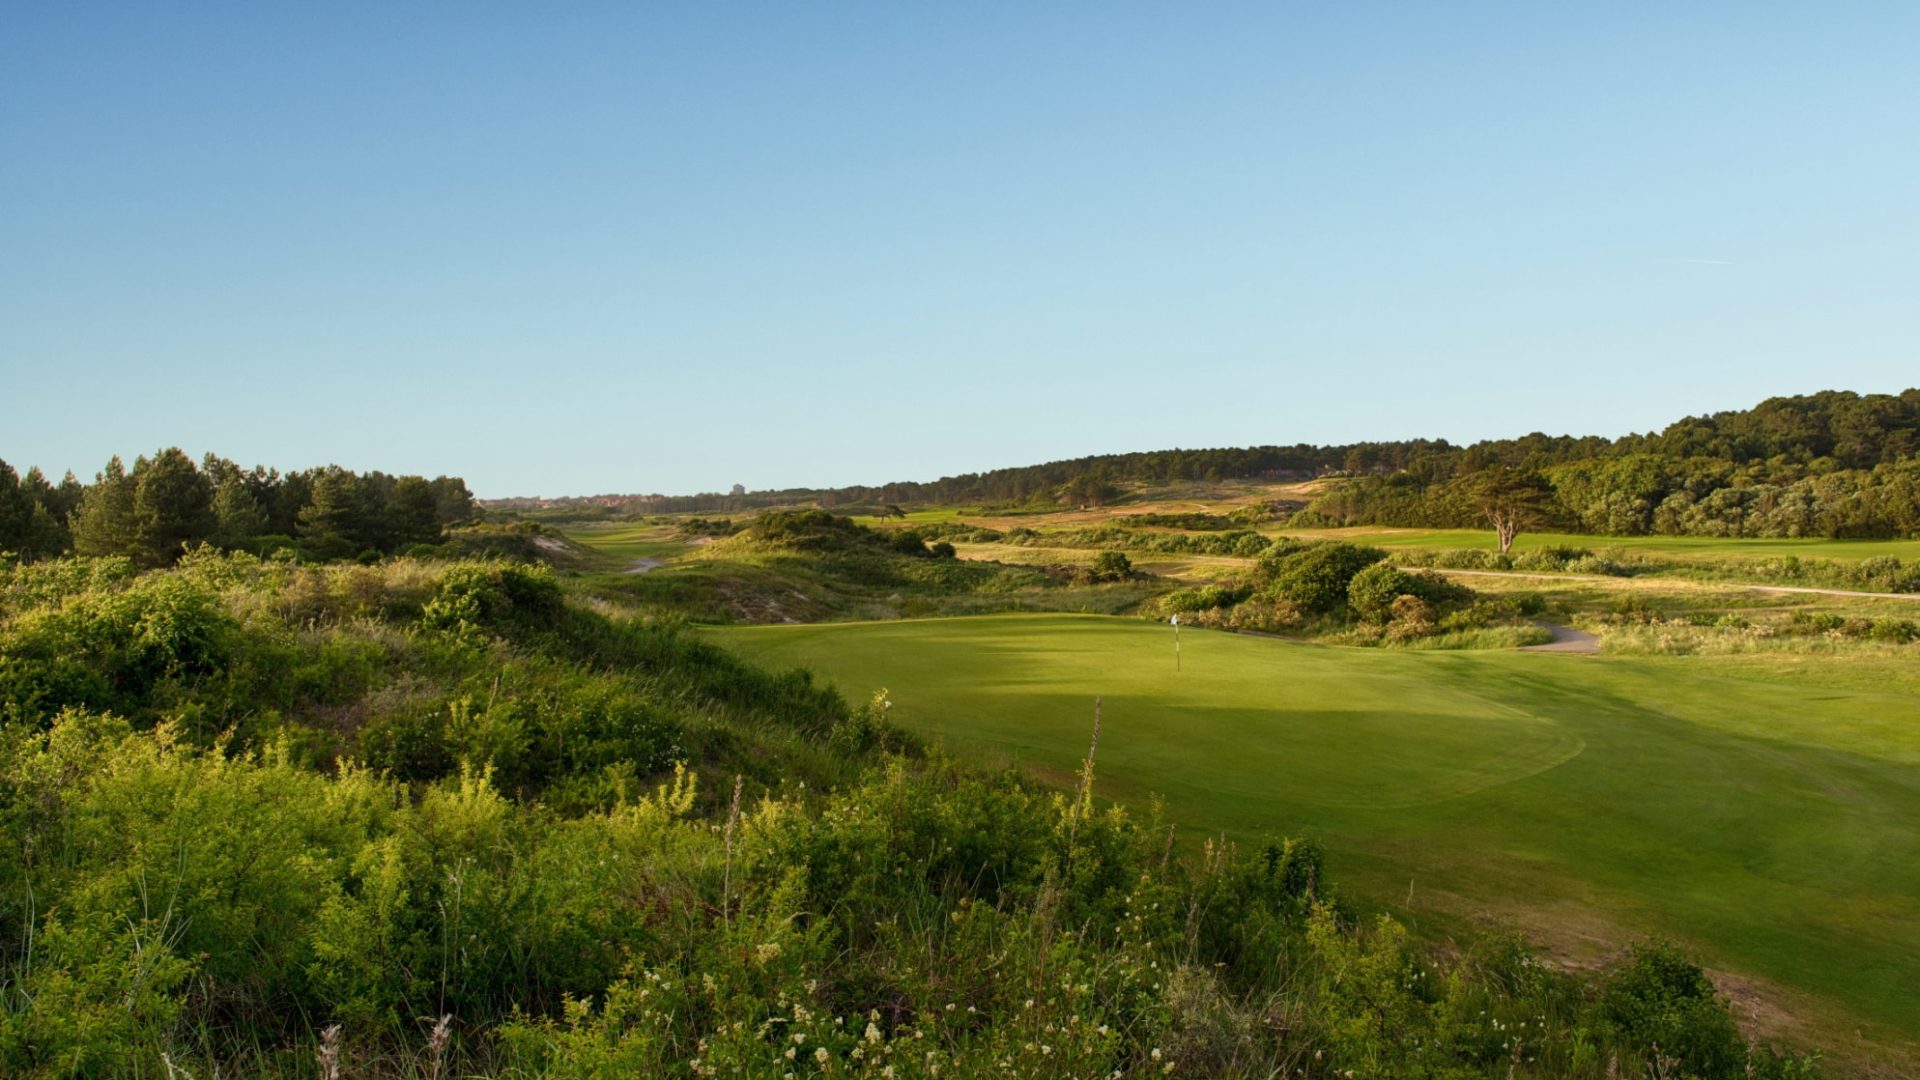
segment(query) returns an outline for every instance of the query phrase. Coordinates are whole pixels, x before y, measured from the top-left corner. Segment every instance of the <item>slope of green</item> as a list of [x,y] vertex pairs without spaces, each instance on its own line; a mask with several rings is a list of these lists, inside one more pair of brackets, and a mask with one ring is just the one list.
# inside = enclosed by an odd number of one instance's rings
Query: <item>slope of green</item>
[[1105,696],[1102,774],[1130,798],[1164,795],[1173,820],[1246,838],[1303,830],[1326,840],[1338,877],[1371,899],[1450,917],[1491,913],[1513,919],[1578,952],[1655,931],[1701,946],[1718,964],[1774,985],[1827,1028],[1857,1018],[1886,1033],[1920,1031],[1920,830],[1920,683],[1896,661],[1867,657],[1809,674],[1782,662],[1341,649],[1214,633],[1186,633],[1178,672],[1168,626],[1093,617],[1014,617],[716,631],[715,637],[758,662],[809,665],[851,693],[888,686],[904,727],[970,749],[1006,754],[1048,772],[1069,769],[1084,749],[1093,696]]
[[616,562],[623,569],[635,560],[642,559],[664,561],[686,554],[692,547],[673,527],[649,522],[619,522],[613,523],[573,526],[564,530],[567,538]]

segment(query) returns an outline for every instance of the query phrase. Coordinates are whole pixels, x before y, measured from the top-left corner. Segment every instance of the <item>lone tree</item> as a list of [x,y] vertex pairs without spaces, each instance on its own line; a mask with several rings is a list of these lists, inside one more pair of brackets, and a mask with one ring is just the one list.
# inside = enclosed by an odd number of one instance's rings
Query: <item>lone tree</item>
[[1520,529],[1534,527],[1545,519],[1553,490],[1542,475],[1530,469],[1496,468],[1485,471],[1475,478],[1470,487],[1473,498],[1495,529],[1500,552],[1507,555]]

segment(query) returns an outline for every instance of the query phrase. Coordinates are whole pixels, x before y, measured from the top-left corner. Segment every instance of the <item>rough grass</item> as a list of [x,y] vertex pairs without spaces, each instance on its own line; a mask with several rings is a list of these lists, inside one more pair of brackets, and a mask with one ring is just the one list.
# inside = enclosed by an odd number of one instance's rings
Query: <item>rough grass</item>
[[1430,636],[1411,639],[1398,647],[1426,650],[1490,650],[1509,649],[1551,643],[1553,636],[1551,632],[1537,626],[1498,625],[1442,632]]
[[[1795,557],[1846,560],[1857,560],[1885,556],[1907,559],[1920,558],[1920,540],[1856,540],[1633,536],[1625,537],[1551,533],[1523,533],[1515,540],[1514,553],[1557,547],[1594,549],[1617,548],[1635,554],[1678,559]],[[1495,549],[1491,530],[1407,529],[1380,527],[1354,527],[1338,529],[1285,530],[1283,534],[1304,538],[1343,539],[1385,548],[1454,549]]]
[[1700,613],[1735,614],[1756,622],[1784,618],[1794,612],[1828,613],[1877,619],[1920,619],[1920,595],[1856,596],[1801,592],[1783,592],[1737,584],[1702,582],[1676,578],[1568,578],[1539,575],[1471,573],[1441,570],[1483,594],[1493,596],[1529,594],[1539,597],[1555,617],[1572,618],[1581,613],[1606,613],[1628,606],[1643,608],[1668,618]]
[[1127,798],[1165,795],[1171,816],[1186,825],[1245,838],[1305,830],[1325,839],[1341,879],[1367,899],[1441,921],[1494,913],[1518,920],[1577,954],[1607,951],[1642,933],[1669,934],[1703,949],[1718,965],[1753,980],[1776,1007],[1831,1045],[1859,1026],[1869,1043],[1908,1048],[1920,1026],[1920,795],[1914,664],[1862,651],[1837,664],[1804,656],[1626,657],[1337,648],[1205,632],[1183,633],[1182,671],[1176,672],[1168,628],[1129,620],[1035,616],[722,631],[715,637],[760,662],[810,665],[851,694],[889,686],[901,724],[954,745],[1062,775],[1078,760],[1092,696],[1105,695],[1104,773]]
[[1666,655],[1671,656],[1790,655],[1804,658],[1823,657],[1842,663],[1857,661],[1908,664],[1920,663],[1920,650],[1909,644],[1892,644],[1846,636],[1838,632],[1789,637],[1767,624],[1744,627],[1699,626],[1679,619],[1645,625],[1593,625],[1610,654]]
[[[1130,559],[1137,570],[1157,576],[1192,582],[1214,581],[1246,575],[1254,561],[1226,556],[1144,553],[1130,553]],[[963,543],[954,544],[959,555],[963,559],[991,561],[1020,565],[1090,565],[1102,552],[1096,549],[1015,545],[995,543]]]

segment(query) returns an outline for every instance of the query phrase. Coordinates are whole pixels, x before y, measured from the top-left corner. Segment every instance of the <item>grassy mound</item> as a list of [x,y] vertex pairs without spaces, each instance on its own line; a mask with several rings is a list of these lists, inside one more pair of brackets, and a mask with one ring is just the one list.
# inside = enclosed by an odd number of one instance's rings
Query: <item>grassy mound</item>
[[[1132,609],[1158,590],[1150,583],[1134,580],[1096,581],[1078,568],[1021,566],[957,559],[950,544],[914,529],[873,529],[840,515],[812,510],[767,512],[699,547],[681,547],[678,560],[640,574],[606,575],[593,583],[595,593],[612,601],[678,613],[702,622],[782,623],[869,620],[1019,610],[1071,610],[1115,613]],[[596,544],[610,537],[589,537]]]

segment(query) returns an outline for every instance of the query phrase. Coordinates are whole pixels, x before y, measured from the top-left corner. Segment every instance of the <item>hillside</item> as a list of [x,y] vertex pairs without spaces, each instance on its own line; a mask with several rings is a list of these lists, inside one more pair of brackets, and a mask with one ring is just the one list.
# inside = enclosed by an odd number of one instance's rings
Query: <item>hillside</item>
[[1125,497],[1124,488],[1191,481],[1272,480],[1335,475],[1348,479],[1317,499],[1302,522],[1454,527],[1479,523],[1467,480],[1497,467],[1545,473],[1556,497],[1543,515],[1574,531],[1625,535],[1812,536],[1917,536],[1920,527],[1920,387],[1892,395],[1834,391],[1769,399],[1751,408],[1684,418],[1658,432],[1614,437],[1529,435],[1456,447],[1442,439],[1216,449],[1183,449],[1103,455],[942,478],[847,487],[679,496],[597,496],[584,498],[487,500],[481,505],[509,512],[543,508],[558,519],[590,520],[626,513],[721,511],[813,504],[852,511],[895,504],[1012,506],[1110,502]]

